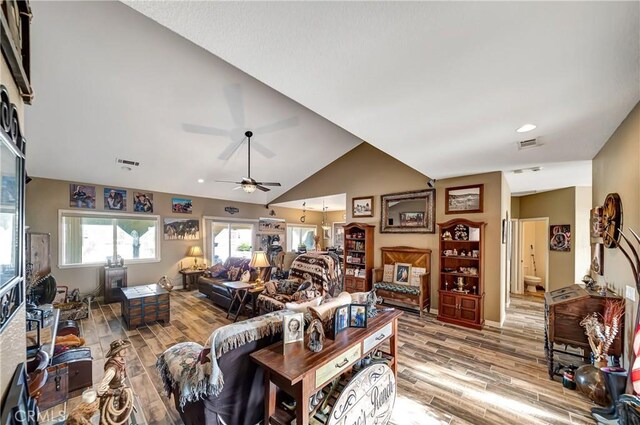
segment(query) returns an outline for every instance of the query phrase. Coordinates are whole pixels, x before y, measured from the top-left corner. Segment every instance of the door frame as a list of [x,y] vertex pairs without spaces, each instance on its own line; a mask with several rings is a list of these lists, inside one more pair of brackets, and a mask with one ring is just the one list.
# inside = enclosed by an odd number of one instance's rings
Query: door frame
[[[524,283],[524,261],[526,248],[523,245],[524,240],[523,236],[524,232],[524,222],[533,222],[540,221],[545,223],[545,229],[549,229],[549,217],[537,217],[535,218],[529,218],[519,219],[517,225],[518,229],[517,242],[518,246],[517,253],[517,260],[516,264],[517,277],[515,286],[511,286],[514,290],[513,293],[524,294],[525,290]],[[545,243],[545,269],[544,284],[545,292],[549,291],[549,245]]]

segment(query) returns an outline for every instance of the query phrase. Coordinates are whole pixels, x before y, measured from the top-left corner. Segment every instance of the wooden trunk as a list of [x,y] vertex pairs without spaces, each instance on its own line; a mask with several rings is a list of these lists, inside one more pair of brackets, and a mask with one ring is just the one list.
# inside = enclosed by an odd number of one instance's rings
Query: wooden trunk
[[[583,288],[576,284],[545,293],[545,349],[550,379],[554,377],[553,360],[554,344],[560,344],[584,350],[584,357],[588,358],[591,351],[588,340],[580,323],[587,315],[594,313],[603,314],[606,300],[610,299],[619,300],[623,299],[609,290],[606,296],[600,295],[599,292]],[[619,356],[623,353],[622,340],[624,334],[624,315],[620,329],[610,349],[610,355]]]
[[60,364],[47,368],[48,374],[47,382],[42,389],[38,398],[38,406],[41,412],[64,402],[68,399],[69,387],[69,383],[68,368],[66,364]]
[[134,329],[138,326],[157,321],[162,321],[169,324],[170,318],[170,308],[169,293],[155,284],[149,285],[127,288],[123,289],[122,314],[130,330]]
[[92,362],[91,349],[87,347],[80,347],[82,348],[73,349],[66,351],[56,356],[52,359],[52,365],[65,365],[68,369],[68,388],[70,392],[92,386]]

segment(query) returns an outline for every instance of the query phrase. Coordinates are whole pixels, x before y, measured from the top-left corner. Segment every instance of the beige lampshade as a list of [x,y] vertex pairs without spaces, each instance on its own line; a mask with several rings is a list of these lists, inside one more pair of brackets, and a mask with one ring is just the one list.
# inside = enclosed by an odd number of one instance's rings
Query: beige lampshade
[[265,267],[269,267],[270,263],[268,259],[265,251],[255,251],[253,254],[252,259],[250,263],[250,267],[256,268]]
[[199,247],[201,246],[192,246],[188,249],[187,256],[190,257],[199,257],[203,256],[203,253],[201,248]]

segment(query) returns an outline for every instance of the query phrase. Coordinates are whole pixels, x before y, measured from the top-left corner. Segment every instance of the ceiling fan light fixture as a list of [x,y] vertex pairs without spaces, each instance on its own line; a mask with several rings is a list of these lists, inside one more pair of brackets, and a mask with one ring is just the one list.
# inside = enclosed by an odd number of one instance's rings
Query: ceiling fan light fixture
[[252,193],[257,189],[257,185],[249,183],[245,184],[241,184],[243,185],[241,186],[244,192],[248,193]]

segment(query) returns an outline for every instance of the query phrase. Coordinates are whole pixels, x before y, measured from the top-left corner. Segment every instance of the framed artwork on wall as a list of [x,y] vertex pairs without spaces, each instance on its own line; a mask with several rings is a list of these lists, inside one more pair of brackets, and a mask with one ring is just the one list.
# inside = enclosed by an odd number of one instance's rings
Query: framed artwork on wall
[[199,232],[200,221],[196,219],[166,218],[163,218],[163,228],[164,240],[196,240],[200,239]]
[[153,193],[135,192],[133,198],[134,206],[134,211],[137,212],[153,213]]
[[177,213],[188,213],[188,214],[192,213],[193,204],[191,199],[179,198],[172,198],[172,212]]
[[73,182],[70,186],[70,196],[69,203],[70,207],[90,209],[95,209],[96,194],[96,190],[95,186],[75,184]]
[[550,250],[553,251],[569,252],[571,247],[571,236],[570,225],[567,224],[563,225],[550,225]]
[[127,191],[122,189],[104,188],[104,209],[107,210],[126,211],[127,195]]
[[483,212],[483,184],[476,185],[472,185],[453,187],[445,189],[445,213],[448,214],[473,213],[479,213]]
[[373,217],[373,210],[374,196],[367,196],[365,197],[360,197],[352,198],[352,218],[361,217]]

